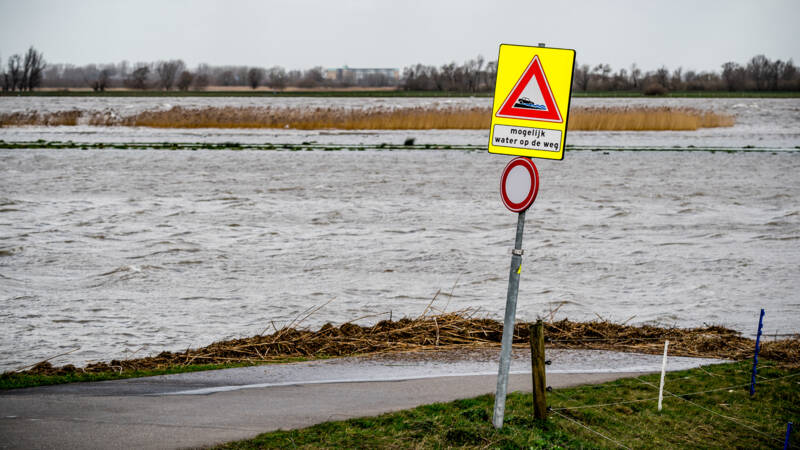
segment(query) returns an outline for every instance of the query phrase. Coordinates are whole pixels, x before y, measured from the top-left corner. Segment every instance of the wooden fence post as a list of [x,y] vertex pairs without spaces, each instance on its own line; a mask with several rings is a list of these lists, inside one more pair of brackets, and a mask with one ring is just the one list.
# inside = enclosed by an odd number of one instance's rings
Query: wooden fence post
[[547,413],[546,398],[546,385],[544,345],[544,326],[541,319],[529,327],[530,335],[531,357],[532,370],[534,417],[540,420],[546,420]]

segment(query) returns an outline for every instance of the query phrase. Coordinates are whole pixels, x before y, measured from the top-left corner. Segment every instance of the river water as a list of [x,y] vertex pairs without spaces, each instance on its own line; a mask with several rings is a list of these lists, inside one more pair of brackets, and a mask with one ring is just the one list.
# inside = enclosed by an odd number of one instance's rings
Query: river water
[[[499,176],[509,158],[480,151],[307,151],[29,150],[0,150],[0,370],[12,369],[79,347],[54,363],[79,363],[202,346],[219,339],[257,334],[289,322],[312,306],[327,304],[300,324],[311,328],[360,318],[359,324],[420,314],[436,295],[433,306],[450,312],[471,308],[481,315],[502,319],[516,216],[504,209],[499,197]],[[564,161],[537,161],[541,178],[540,193],[526,220],[518,319],[532,320],[538,316],[590,320],[597,318],[684,327],[719,324],[753,335],[761,308],[766,308],[765,329],[769,334],[800,333],[800,157],[797,127],[765,121],[761,135],[775,152],[568,152]],[[283,142],[300,132],[210,132],[206,137],[170,130],[171,140],[196,142],[220,136]],[[305,132],[330,141],[400,138],[404,133]],[[76,127],[0,128],[0,139],[73,132]],[[444,142],[484,138],[479,132],[469,139],[459,132],[414,132],[418,139]],[[635,132],[601,137],[620,146],[643,138]],[[114,130],[86,128],[86,140],[110,139]],[[151,141],[164,141],[161,131],[149,129]],[[145,140],[147,128],[130,132]],[[758,138],[758,129],[740,131]],[[785,107],[796,114],[797,100]],[[567,139],[588,139],[574,132]]]

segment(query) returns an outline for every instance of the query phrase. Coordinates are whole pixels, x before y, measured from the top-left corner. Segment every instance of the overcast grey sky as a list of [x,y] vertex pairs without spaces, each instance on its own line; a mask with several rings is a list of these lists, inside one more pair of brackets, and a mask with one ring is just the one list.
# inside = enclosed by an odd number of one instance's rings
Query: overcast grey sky
[[452,61],[459,63],[479,55],[496,60],[499,43],[535,45],[543,41],[549,46],[576,49],[579,63],[610,63],[615,70],[635,62],[646,71],[665,65],[671,69],[717,70],[724,61],[743,62],[761,52],[771,59],[791,59],[800,64],[800,0],[679,0],[657,1],[629,0],[518,1],[430,0],[385,1],[325,0],[241,1],[187,0],[86,1],[0,0],[0,58],[25,51],[31,44],[44,53],[47,62],[73,64],[150,61],[181,58],[191,67],[199,63],[270,66],[280,65],[290,69],[305,69],[313,66],[390,67],[401,68],[418,62],[438,65]]

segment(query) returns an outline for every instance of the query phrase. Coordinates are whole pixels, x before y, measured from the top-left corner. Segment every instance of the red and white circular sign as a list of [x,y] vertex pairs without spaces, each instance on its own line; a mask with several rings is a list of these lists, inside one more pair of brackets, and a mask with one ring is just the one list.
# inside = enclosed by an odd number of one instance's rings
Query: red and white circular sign
[[526,157],[519,157],[510,161],[504,170],[501,179],[501,196],[504,204],[511,212],[522,212],[529,208],[533,203],[538,193],[539,181],[538,172],[532,160]]

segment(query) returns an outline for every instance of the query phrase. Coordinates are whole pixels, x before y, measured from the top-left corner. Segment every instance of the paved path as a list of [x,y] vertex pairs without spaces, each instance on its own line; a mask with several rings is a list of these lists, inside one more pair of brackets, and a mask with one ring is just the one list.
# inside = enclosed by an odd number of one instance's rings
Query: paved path
[[[428,359],[388,357],[361,359],[350,358],[304,363],[266,366],[94,383],[84,383],[0,392],[0,448],[178,448],[204,446],[252,437],[266,431],[303,427],[322,422],[384,413],[435,402],[449,401],[495,392],[496,376],[484,368],[496,366],[496,360],[474,361],[475,355],[438,355]],[[548,373],[548,384],[556,388],[588,383],[597,383],[657,370],[657,358],[647,371],[595,373],[559,373],[558,369]],[[509,391],[530,390],[530,373],[522,373],[525,362],[523,357],[514,361]],[[471,374],[467,368],[480,369]],[[640,363],[630,367],[644,368]],[[626,366],[613,363],[622,370]]]

